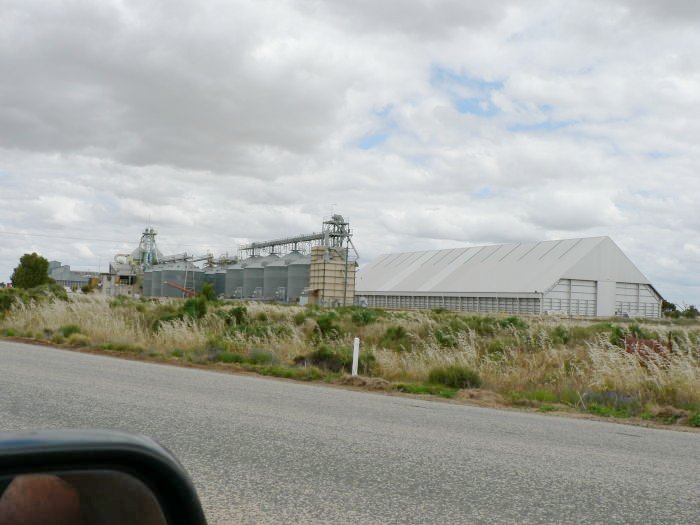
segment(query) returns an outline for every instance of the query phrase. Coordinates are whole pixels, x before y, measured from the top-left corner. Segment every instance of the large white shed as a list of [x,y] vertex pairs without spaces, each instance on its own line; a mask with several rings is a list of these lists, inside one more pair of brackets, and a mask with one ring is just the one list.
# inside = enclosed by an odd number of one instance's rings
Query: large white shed
[[356,295],[360,303],[372,307],[415,309],[442,308],[470,312],[545,313],[605,317],[616,315],[627,315],[631,317],[660,317],[662,298],[648,280],[609,237],[596,237],[427,251],[387,254],[364,266],[357,272]]

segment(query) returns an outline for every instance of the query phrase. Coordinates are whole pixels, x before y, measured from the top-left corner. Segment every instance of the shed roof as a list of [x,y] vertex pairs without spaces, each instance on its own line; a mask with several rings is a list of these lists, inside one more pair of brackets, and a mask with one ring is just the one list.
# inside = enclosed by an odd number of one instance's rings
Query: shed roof
[[358,270],[356,286],[357,293],[386,292],[405,293],[539,293],[547,291],[563,278],[651,284],[646,278],[609,237],[592,237],[527,243],[504,244],[428,251],[385,254]]

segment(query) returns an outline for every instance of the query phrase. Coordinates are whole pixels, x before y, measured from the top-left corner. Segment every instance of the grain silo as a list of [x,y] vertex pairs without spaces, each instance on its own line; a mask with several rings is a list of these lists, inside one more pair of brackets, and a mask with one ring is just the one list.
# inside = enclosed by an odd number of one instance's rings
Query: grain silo
[[243,294],[243,275],[244,269],[241,262],[237,262],[237,263],[227,266],[225,272],[225,277],[224,294],[226,298],[242,298]]
[[163,269],[162,265],[156,265],[152,267],[151,295],[151,296],[158,297],[162,297],[162,273]]
[[287,286],[288,261],[287,256],[275,261],[272,261],[264,267],[263,296],[264,299],[274,300],[284,302],[287,298],[286,290]]
[[217,297],[225,294],[225,284],[227,271],[223,268],[217,268],[214,274],[214,287]]
[[298,302],[301,294],[309,285],[309,279],[310,257],[304,255],[299,252],[293,252],[286,256],[288,261],[287,282],[287,300],[290,302]]
[[280,260],[277,255],[271,254],[264,257],[256,257],[255,260],[249,263],[244,267],[243,276],[243,298],[262,298],[263,287],[264,283],[264,268],[270,263]]
[[167,297],[180,298],[187,294],[186,290],[193,290],[196,292],[200,291],[204,280],[204,272],[190,263],[179,262],[168,264],[163,266],[161,281],[162,282],[161,291],[162,296]]
[[143,296],[147,297],[153,295],[152,291],[153,277],[153,273],[152,269],[148,269],[143,272]]

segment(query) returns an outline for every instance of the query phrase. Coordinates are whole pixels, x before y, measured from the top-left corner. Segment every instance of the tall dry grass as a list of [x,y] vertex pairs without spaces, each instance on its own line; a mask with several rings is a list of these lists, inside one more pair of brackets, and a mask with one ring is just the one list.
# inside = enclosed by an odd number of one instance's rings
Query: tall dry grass
[[[647,402],[685,407],[700,407],[700,325],[658,323],[644,323],[642,328],[663,338],[673,337],[675,352],[667,357],[652,356],[644,359],[626,352],[611,342],[611,325],[594,321],[535,317],[509,322],[507,318],[469,318],[434,312],[381,312],[367,324],[352,321],[353,310],[339,310],[333,314],[296,307],[247,302],[247,324],[245,329],[233,329],[228,316],[234,304],[210,307],[208,313],[200,319],[184,316],[169,319],[166,314],[182,306],[182,300],[116,303],[100,296],[78,296],[69,302],[59,301],[16,305],[0,322],[0,329],[11,329],[19,334],[47,338],[60,334],[63,327],[76,324],[91,344],[125,345],[151,353],[201,355],[213,352],[269,352],[279,363],[291,365],[295,357],[309,352],[321,345],[348,349],[355,335],[363,340],[363,351],[373,354],[376,360],[374,374],[391,381],[426,381],[432,368],[453,365],[468,367],[478,373],[485,387],[504,394],[544,390],[559,399],[583,398],[584,393],[614,391]],[[401,338],[402,345],[392,345],[391,337]],[[333,328],[326,334],[322,333],[322,326]]]

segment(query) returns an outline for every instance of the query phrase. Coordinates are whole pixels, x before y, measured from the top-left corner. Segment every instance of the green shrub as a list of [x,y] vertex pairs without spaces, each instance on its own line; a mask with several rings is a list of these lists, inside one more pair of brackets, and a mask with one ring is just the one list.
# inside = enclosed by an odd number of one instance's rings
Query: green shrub
[[431,369],[429,373],[429,379],[430,383],[439,384],[458,389],[467,388],[477,388],[481,386],[481,379],[477,372],[465,366],[461,366],[453,365],[454,366],[440,367]]
[[524,330],[528,328],[528,326],[523,320],[515,316],[511,316],[498,320],[498,325],[502,328],[513,328],[517,330]]
[[342,334],[342,330],[337,323],[338,317],[337,313],[331,310],[321,313],[316,319],[321,334],[324,338],[334,340],[339,338]]
[[298,326],[303,325],[307,318],[307,315],[305,311],[303,311],[296,313],[293,317],[293,323]]
[[549,330],[549,336],[553,344],[566,345],[571,339],[571,335],[570,330],[563,326],[558,325],[553,328]]
[[220,362],[227,363],[242,363],[246,360],[244,356],[234,352],[221,352],[216,356],[215,360]]
[[[352,367],[352,350],[347,347],[333,348],[322,344],[317,350],[305,355],[297,356],[294,360],[295,365],[300,366],[314,366],[329,371],[338,373],[343,371],[350,372]],[[376,358],[373,353],[367,350],[362,350],[360,354],[358,365],[358,373],[365,375],[372,375],[376,367]]]
[[89,338],[85,335],[80,333],[72,333],[67,339],[68,344],[72,346],[79,347],[89,346],[91,342]]
[[299,368],[293,368],[277,366],[264,366],[260,367],[254,367],[253,370],[261,375],[279,377],[304,381],[314,381],[326,377],[326,374],[317,368],[313,367]]
[[14,337],[18,334],[17,333],[14,329],[8,328],[3,331],[3,335],[9,337]]
[[448,329],[444,328],[437,328],[433,334],[438,345],[442,347],[455,347],[457,344],[457,339],[455,335]]
[[208,283],[204,283],[198,295],[202,297],[206,301],[214,301],[218,298],[214,287],[212,284],[207,282]]
[[355,325],[360,326],[365,326],[376,322],[378,315],[375,311],[368,308],[357,308],[353,310],[351,316],[351,320]]
[[379,342],[380,346],[388,349],[392,349],[398,351],[408,351],[412,349],[412,342],[410,336],[405,328],[400,325],[393,325],[388,327]]
[[438,395],[442,397],[449,398],[455,397],[457,393],[457,389],[437,385],[425,384],[398,383],[393,385],[393,388],[398,391],[414,394],[429,395]]
[[688,417],[688,425],[694,427],[700,427],[700,412],[695,412]]
[[207,312],[207,300],[204,296],[199,296],[199,297],[187,299],[182,307],[182,311],[185,315],[195,319],[199,319],[205,316]]
[[588,391],[583,394],[582,399],[584,406],[590,412],[603,416],[628,417],[641,413],[641,405],[639,397],[614,390],[607,390],[602,392]]
[[65,325],[67,326],[63,326],[59,329],[61,333],[64,338],[69,338],[71,335],[80,333],[81,331],[79,326],[75,325]]
[[278,359],[276,355],[268,351],[262,350],[253,350],[245,357],[244,361],[251,364],[260,365],[264,365],[276,363]]

